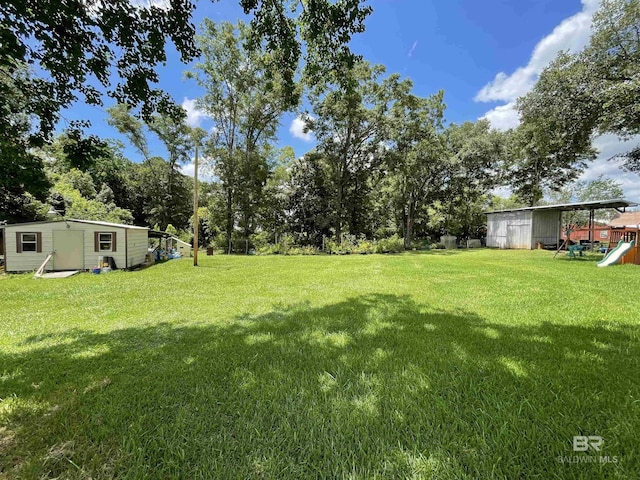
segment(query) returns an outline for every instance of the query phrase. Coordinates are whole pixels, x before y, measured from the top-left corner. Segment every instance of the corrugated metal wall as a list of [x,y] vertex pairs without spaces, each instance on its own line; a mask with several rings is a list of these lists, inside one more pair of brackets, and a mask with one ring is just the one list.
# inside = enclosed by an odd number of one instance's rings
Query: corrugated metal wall
[[558,210],[551,211],[545,210],[547,211],[533,211],[533,218],[532,241],[531,248],[535,248],[536,243],[540,242],[544,244],[557,244],[559,240],[561,231],[561,216],[562,212]]
[[523,249],[532,249],[531,235],[532,227],[532,211],[520,211],[515,212],[489,213],[487,219],[487,246],[496,248]]

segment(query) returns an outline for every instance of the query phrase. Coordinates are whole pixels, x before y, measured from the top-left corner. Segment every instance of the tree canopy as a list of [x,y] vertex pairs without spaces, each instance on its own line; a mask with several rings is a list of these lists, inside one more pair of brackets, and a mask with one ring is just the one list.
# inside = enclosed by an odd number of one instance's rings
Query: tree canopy
[[[548,135],[552,135],[575,152],[585,152],[593,133],[611,133],[626,139],[640,133],[640,0],[605,0],[593,18],[592,33],[588,44],[581,53],[571,54],[563,52],[543,71],[533,90],[519,101],[518,107],[524,123],[539,121],[543,125]],[[636,146],[622,156],[626,159],[625,167],[629,170],[640,172],[640,146]]]
[[[0,73],[14,79],[14,87],[27,102],[27,112],[37,123],[35,131],[40,138],[47,138],[54,128],[62,108],[70,106],[79,98],[89,104],[101,105],[103,89],[118,102],[140,107],[145,118],[156,112],[172,117],[179,114],[179,108],[168,95],[154,86],[159,79],[156,67],[167,61],[166,42],[171,41],[185,64],[199,55],[195,40],[195,27],[191,21],[196,2],[188,0],[174,0],[161,4],[123,0],[72,0],[63,2],[7,0],[0,4]],[[363,0],[318,0],[297,2],[293,11],[285,0],[239,0],[246,14],[252,14],[252,34],[249,45],[255,48],[262,45],[275,56],[274,66],[282,77],[289,102],[294,105],[298,100],[295,85],[295,76],[304,50],[306,76],[312,80],[320,78],[321,72],[351,63],[354,57],[346,46],[353,34],[364,30],[364,19],[373,9],[363,5]],[[0,91],[0,111],[12,111],[11,99],[2,87]],[[0,118],[0,134],[11,134],[10,118],[3,114]],[[29,75],[21,78],[15,74],[25,67],[29,68]]]

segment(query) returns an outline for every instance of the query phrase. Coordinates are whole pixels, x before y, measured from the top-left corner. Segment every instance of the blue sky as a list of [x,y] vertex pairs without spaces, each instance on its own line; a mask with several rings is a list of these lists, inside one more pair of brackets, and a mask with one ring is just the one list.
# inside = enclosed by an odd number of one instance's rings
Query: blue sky
[[[426,96],[441,90],[445,90],[446,120],[458,123],[487,117],[495,128],[504,129],[517,126],[518,120],[512,103],[531,88],[541,70],[562,50],[579,51],[588,41],[592,14],[599,6],[599,0],[482,0],[370,0],[375,12],[366,20],[366,31],[352,39],[352,49],[371,63],[385,64],[388,73],[397,72],[413,81],[415,94]],[[174,51],[170,51],[167,66],[160,69],[160,87],[167,91],[188,110],[190,123],[206,127],[209,121],[195,109],[195,100],[202,92],[195,82],[184,80],[183,73],[189,66],[182,64]],[[601,151],[600,156],[582,176],[588,180],[603,174],[621,182],[628,198],[640,202],[640,176],[622,173],[616,163],[605,160],[629,147],[612,136],[596,138],[595,144]],[[278,136],[279,146],[291,145],[299,157],[314,146],[312,135],[304,135],[294,113],[283,116]],[[238,18],[245,18],[236,0],[223,0],[214,3],[206,0],[199,0],[195,16],[196,26],[206,17],[219,21],[234,21]],[[121,138],[115,130],[106,124],[106,115],[102,108],[78,105],[64,113],[67,120],[88,118],[93,122],[92,132],[104,137]],[[133,160],[140,160],[135,151],[128,147],[125,154]],[[192,174],[194,167],[186,165],[184,171]],[[132,0],[139,3],[159,0]],[[153,141],[151,146],[159,149],[159,145]]]

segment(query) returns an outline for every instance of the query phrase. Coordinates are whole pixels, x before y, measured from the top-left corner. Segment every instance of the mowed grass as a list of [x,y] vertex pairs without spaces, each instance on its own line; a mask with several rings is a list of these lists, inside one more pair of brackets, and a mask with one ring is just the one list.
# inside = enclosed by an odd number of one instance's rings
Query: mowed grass
[[[399,255],[295,257],[203,257],[197,270],[184,258],[136,272],[115,272],[105,275],[82,274],[65,280],[37,280],[28,275],[4,276],[0,280],[0,478],[289,478],[588,479],[601,478],[638,479],[640,468],[640,266],[597,268],[591,260],[552,259],[550,252],[480,250]],[[596,434],[604,439],[599,451],[573,452],[572,437]]]

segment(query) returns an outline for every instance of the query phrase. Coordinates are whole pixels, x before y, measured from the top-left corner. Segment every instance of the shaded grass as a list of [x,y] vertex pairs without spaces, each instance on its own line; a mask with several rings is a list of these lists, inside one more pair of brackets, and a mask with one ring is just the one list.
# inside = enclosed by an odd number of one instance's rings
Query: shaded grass
[[[24,275],[1,278],[0,395],[0,474],[8,477],[135,478],[633,478],[639,470],[637,433],[640,429],[640,342],[638,331],[640,268],[628,266],[599,269],[591,262],[552,261],[549,252],[503,252],[482,250],[456,253],[333,257],[218,257],[202,259],[203,267],[195,270],[183,259],[138,272],[118,272],[102,276],[82,275],[59,281],[38,281]],[[618,457],[615,464],[561,464],[557,456],[575,457],[571,443],[573,435],[601,435],[605,440],[600,454]]]

